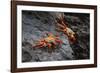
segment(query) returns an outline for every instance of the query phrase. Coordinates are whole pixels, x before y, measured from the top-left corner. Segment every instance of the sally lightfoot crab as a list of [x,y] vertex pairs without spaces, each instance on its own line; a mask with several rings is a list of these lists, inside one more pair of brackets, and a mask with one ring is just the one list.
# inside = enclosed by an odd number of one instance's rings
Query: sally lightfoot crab
[[56,30],[60,32],[63,32],[64,35],[65,33],[66,37],[67,35],[69,40],[72,44],[73,43],[76,41],[75,35],[75,32],[70,28],[68,26],[67,27],[68,23],[66,24],[65,20],[64,19],[64,14],[61,14],[59,18],[58,17],[56,21],[57,25]]
[[41,48],[46,47],[50,49],[56,48],[57,46],[62,44],[62,40],[58,37],[60,36],[54,35],[51,33],[46,33],[46,37],[44,38],[39,39],[35,45],[34,44],[33,48]]

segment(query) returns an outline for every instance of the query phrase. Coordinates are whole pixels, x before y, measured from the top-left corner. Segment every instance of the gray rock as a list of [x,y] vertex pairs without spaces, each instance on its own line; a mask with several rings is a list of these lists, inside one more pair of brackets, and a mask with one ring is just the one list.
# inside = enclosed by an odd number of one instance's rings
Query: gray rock
[[[81,20],[80,18],[76,16],[72,16],[67,14],[65,14],[66,22],[67,20],[69,24],[72,24],[70,25],[69,25],[77,34],[79,38],[78,39],[78,43],[79,41],[78,45],[80,46],[76,46],[76,44],[72,45],[70,43],[68,39],[69,38],[67,38],[60,33],[59,34],[60,37],[63,42],[64,43],[60,46],[55,47],[57,48],[52,48],[52,50],[48,49],[47,47],[41,48],[33,48],[32,46],[36,44],[34,43],[42,37],[46,35],[43,34],[46,32],[53,32],[51,33],[55,34],[59,33],[55,30],[54,12],[42,12],[36,11],[38,12],[34,11],[23,11],[22,14],[22,41],[23,43],[22,48],[23,46],[22,51],[26,51],[27,53],[28,54],[24,53],[22,55],[22,62],[34,62],[51,61],[57,61],[66,60],[70,60],[81,59],[78,56],[82,55],[82,59],[83,59],[83,55],[86,59],[88,55],[88,53],[84,53],[82,52],[78,53],[77,50],[77,48],[82,49],[87,49],[88,44],[89,46],[89,41],[86,39],[85,40],[87,41],[84,42],[80,40],[82,36],[84,40],[83,32],[86,38],[89,35],[89,29],[90,28],[86,27],[90,25],[86,25],[89,22],[87,20],[86,23],[82,21]],[[82,27],[80,23],[84,23],[85,25],[84,27]],[[77,22],[74,24],[72,23]],[[86,42],[87,43],[87,47],[86,44]],[[88,17],[87,18],[88,20]]]

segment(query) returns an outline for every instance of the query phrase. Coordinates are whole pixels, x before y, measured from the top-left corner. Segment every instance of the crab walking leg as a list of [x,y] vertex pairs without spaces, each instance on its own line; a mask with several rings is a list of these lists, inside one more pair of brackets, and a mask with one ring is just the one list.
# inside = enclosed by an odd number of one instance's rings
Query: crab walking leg
[[62,32],[63,32],[63,29],[59,28],[56,28],[57,31]]
[[64,43],[60,40],[56,40],[56,42],[60,43],[58,44]]
[[57,42],[53,42],[52,45],[53,43],[52,47],[55,48],[56,48]]
[[42,44],[38,44],[38,45],[32,47],[34,48],[39,47],[37,48],[42,47],[43,47],[43,42]]
[[48,48],[50,49],[51,48],[51,44],[49,43],[47,43]]
[[58,23],[57,26],[61,28],[65,28],[66,27]]
[[52,44],[51,43],[47,43],[47,47],[49,48],[48,51],[50,54],[52,51]]
[[67,26],[64,21],[64,20],[63,18],[61,22],[64,27],[68,27]]
[[42,48],[42,47],[46,46],[46,42],[44,41],[39,41],[39,43],[35,46],[33,46],[33,48],[38,47],[38,48]]

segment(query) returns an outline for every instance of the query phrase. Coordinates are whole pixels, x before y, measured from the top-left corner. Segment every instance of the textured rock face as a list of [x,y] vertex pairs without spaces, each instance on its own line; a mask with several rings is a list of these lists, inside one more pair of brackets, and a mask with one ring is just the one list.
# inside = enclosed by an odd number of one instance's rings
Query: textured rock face
[[[70,23],[69,24],[68,26],[74,31],[77,35],[77,42],[75,44],[71,44],[68,39],[68,38],[64,36],[61,32],[57,32],[55,29],[56,25],[55,20],[55,12],[47,12],[31,11],[22,11],[22,62],[34,62],[51,61],[56,61],[67,60],[84,59],[88,59],[89,57],[89,15],[87,14],[81,14],[67,13],[63,13],[65,14],[65,18],[66,22]],[[52,32],[54,34],[59,34],[60,38],[63,42],[64,43],[60,46],[55,47],[57,48],[52,48],[52,52],[51,53],[47,47],[41,48],[32,48],[32,45],[34,45],[36,41],[40,39],[42,37],[43,37],[45,32]]]
[[74,30],[76,34],[77,42],[75,44],[71,44],[72,50],[73,48],[74,54],[73,54],[75,57],[75,59],[89,59],[89,56],[90,52],[89,54],[90,46],[90,23],[89,16],[90,18],[89,14],[76,14],[78,13],[74,14],[68,13],[70,14],[65,14],[66,23],[67,21],[69,23],[69,27],[72,28],[73,32]]

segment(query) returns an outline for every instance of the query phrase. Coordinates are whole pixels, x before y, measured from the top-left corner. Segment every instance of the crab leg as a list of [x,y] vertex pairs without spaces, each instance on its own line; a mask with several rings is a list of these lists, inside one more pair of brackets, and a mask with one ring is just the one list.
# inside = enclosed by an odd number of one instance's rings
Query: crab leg
[[62,32],[63,32],[63,29],[57,28],[56,29],[57,31]]
[[33,48],[38,47],[43,47],[43,44],[39,44],[35,46],[33,46]]
[[64,23],[64,19],[61,20],[63,21],[61,21],[63,26],[66,27],[68,26]]
[[51,44],[47,43],[49,44],[47,44],[48,48],[51,48]]
[[58,23],[57,26],[64,29],[66,27]]

